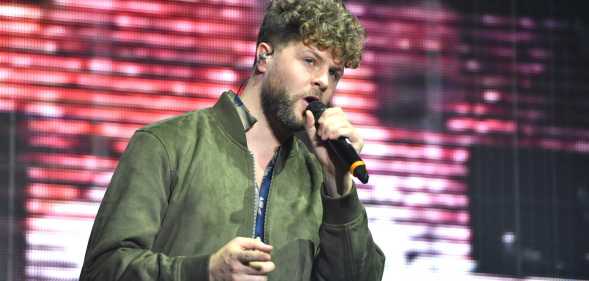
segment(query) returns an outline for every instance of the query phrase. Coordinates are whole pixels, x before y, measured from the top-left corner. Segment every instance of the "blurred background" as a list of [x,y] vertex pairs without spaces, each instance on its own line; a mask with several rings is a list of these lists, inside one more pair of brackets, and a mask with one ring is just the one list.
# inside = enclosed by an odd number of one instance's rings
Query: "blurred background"
[[[373,1],[344,1],[365,26],[369,34],[361,67],[346,72],[332,104],[342,107],[367,140],[362,154],[372,175],[368,184],[358,184],[360,197],[366,205],[373,236],[387,256],[384,280],[537,280],[570,279],[589,280],[589,21],[589,2],[548,0],[456,1],[433,0]],[[236,90],[251,71],[257,31],[266,1],[242,0],[33,0],[0,2],[0,280],[77,280],[92,222],[112,173],[133,131],[147,123],[212,105],[225,89]]]

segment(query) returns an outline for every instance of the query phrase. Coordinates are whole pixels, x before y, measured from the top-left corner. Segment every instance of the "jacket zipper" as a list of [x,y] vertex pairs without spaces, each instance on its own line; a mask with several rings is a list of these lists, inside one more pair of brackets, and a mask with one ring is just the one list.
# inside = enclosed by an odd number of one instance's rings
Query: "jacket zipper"
[[270,212],[270,207],[271,195],[273,190],[272,185],[273,184],[275,179],[274,178],[276,168],[278,164],[279,158],[282,148],[280,146],[273,156],[272,160],[272,166],[270,178],[270,184],[268,187],[268,192],[265,204],[264,229],[263,227],[264,234],[264,238],[265,238],[263,242],[267,244],[270,244],[270,236],[268,231],[267,233],[268,219]]
[[265,209],[264,224],[263,228],[264,234],[264,243],[269,244],[269,234],[267,231],[266,232],[268,223],[267,220],[269,216],[270,206],[270,202],[271,194],[273,189],[271,188],[274,181],[274,171],[276,166],[276,162],[274,162],[274,165],[272,169],[272,174],[270,175],[271,179],[270,186],[268,186],[268,192],[265,204]]
[[256,226],[257,216],[259,209],[259,194],[257,185],[256,181],[255,172],[256,165],[254,156],[252,152],[248,150],[249,155],[252,163],[252,179],[254,190],[254,200],[253,202],[254,206],[253,211],[254,209],[253,216],[252,232],[251,237],[253,238],[257,238],[255,237],[256,231],[255,233]]

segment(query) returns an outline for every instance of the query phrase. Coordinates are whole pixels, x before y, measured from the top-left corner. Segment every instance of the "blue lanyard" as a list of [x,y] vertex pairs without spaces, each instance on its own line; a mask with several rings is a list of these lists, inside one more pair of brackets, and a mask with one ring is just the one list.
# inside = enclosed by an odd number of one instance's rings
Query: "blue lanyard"
[[264,229],[266,210],[269,191],[272,179],[273,170],[274,166],[274,161],[271,161],[268,166],[265,174],[263,178],[259,192],[258,210],[256,218],[255,236],[260,238],[263,241],[265,241],[264,234]]

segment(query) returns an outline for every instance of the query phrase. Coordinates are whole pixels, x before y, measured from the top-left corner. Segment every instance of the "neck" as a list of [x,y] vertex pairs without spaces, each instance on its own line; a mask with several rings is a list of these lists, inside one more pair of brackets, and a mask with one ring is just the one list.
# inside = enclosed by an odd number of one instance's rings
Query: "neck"
[[255,77],[251,77],[247,82],[240,96],[242,101],[248,110],[257,120],[256,124],[246,133],[246,137],[248,140],[248,147],[254,144],[250,140],[255,140],[255,145],[264,148],[271,148],[272,151],[283,143],[292,136],[292,133],[285,129],[275,120],[270,120],[264,113],[262,106],[261,89],[261,81]]

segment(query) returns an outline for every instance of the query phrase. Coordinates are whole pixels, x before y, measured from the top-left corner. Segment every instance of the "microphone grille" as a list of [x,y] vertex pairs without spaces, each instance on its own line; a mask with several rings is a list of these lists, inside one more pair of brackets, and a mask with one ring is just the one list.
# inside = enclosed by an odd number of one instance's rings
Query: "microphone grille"
[[311,101],[307,107],[307,110],[310,110],[314,116],[315,120],[318,120],[319,118],[322,114],[325,111],[326,107],[324,104],[319,101]]

